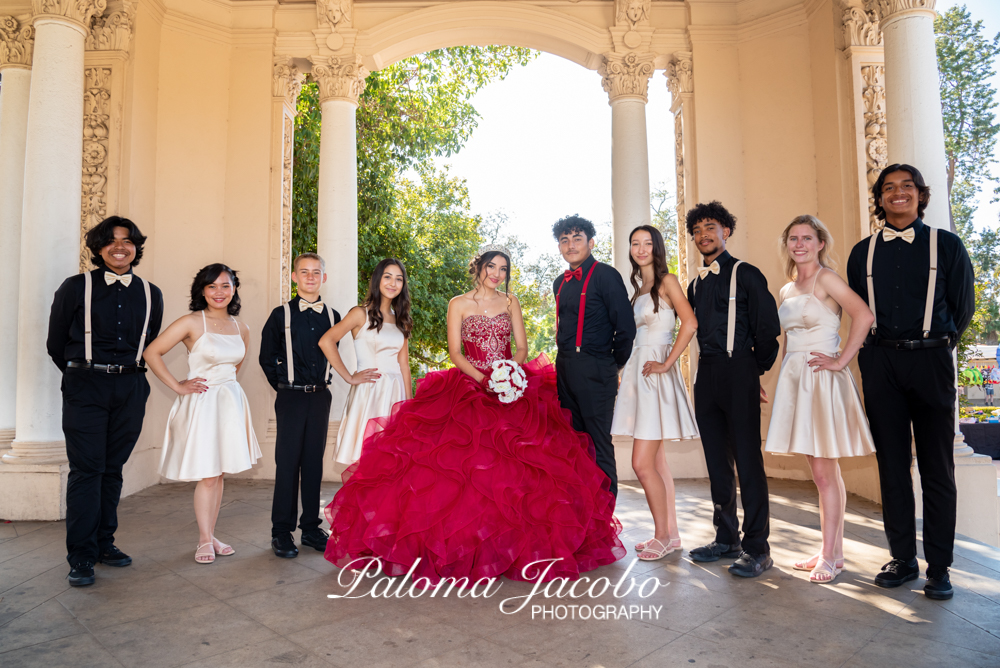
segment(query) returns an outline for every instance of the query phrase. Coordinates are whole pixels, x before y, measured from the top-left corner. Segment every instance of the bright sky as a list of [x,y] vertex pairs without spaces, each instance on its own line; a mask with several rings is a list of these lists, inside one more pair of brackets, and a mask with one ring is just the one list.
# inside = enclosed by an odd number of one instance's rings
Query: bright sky
[[[577,213],[599,224],[611,222],[611,110],[598,74],[556,56],[541,54],[535,61],[481,91],[472,102],[483,118],[464,149],[457,155],[439,162],[451,165],[451,173],[467,180],[474,212],[486,216],[502,211],[509,219],[510,233],[528,244],[536,253],[557,251],[550,232],[552,223],[566,214]],[[646,108],[651,188],[664,183],[672,193],[674,186],[673,120],[669,110],[670,97],[662,71],[657,71],[649,82],[649,102]],[[988,36],[1000,32],[1000,0],[963,0],[974,18],[983,20]],[[1000,204],[988,204],[989,194],[983,194],[976,219],[977,226],[996,225],[1000,212]],[[938,0],[937,9],[943,11],[960,2],[953,0]],[[995,78],[994,86],[1000,89],[1000,77]],[[993,170],[999,180],[1000,169]]]

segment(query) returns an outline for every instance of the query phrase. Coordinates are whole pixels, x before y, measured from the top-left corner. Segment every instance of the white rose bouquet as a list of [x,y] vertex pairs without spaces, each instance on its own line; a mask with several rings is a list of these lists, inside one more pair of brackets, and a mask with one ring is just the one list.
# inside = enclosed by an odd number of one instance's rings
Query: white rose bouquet
[[522,397],[527,386],[527,379],[524,371],[514,360],[498,360],[491,365],[492,371],[485,377],[483,385],[487,390],[496,394],[501,403],[510,404]]

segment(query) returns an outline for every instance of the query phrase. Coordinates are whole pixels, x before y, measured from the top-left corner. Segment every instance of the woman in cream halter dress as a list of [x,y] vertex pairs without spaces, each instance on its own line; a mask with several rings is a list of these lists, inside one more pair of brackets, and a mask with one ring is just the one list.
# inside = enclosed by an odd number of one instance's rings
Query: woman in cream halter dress
[[337,438],[336,462],[344,464],[352,464],[360,458],[369,419],[389,416],[393,405],[406,398],[405,384],[399,361],[399,353],[406,344],[406,339],[395,323],[383,322],[381,332],[365,323],[354,342],[358,369],[377,369],[379,376],[374,383],[365,383],[351,386]]
[[[844,568],[843,536],[846,493],[838,462],[839,458],[868,455],[874,452],[873,440],[857,387],[847,364],[857,353],[875,319],[862,299],[834,272],[826,268],[833,240],[824,224],[813,216],[805,215],[792,220],[781,235],[787,275],[796,279],[782,288],[778,315],[785,334],[784,350],[765,447],[766,452],[806,455],[819,493],[822,546],[819,554],[794,564],[794,569],[811,571],[810,580],[817,583],[830,583]],[[851,318],[851,328],[842,356],[840,348],[841,316],[832,307],[847,311]]]
[[[169,414],[160,465],[161,476],[172,480],[197,482],[194,492],[194,507],[199,533],[195,562],[209,565],[218,556],[231,556],[236,550],[217,539],[214,534],[223,495],[223,476],[248,470],[260,459],[261,453],[252,427],[248,400],[235,377],[247,353],[249,330],[234,318],[240,310],[238,273],[222,263],[205,266],[196,274],[191,289],[191,313],[178,319],[148,346],[144,354],[147,365],[164,384],[178,395]],[[189,370],[186,380],[178,381],[166,366],[163,356],[182,341],[187,346]]]

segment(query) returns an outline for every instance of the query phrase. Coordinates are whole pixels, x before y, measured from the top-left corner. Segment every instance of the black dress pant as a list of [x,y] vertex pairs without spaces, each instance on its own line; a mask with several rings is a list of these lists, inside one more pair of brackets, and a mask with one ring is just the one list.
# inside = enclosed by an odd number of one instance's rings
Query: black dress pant
[[278,390],[275,404],[277,428],[275,451],[276,468],[274,493],[272,505],[272,537],[293,532],[296,527],[296,516],[298,512],[300,478],[302,508],[299,526],[304,533],[320,527],[320,493],[323,471],[323,460],[327,439],[332,396],[328,389],[313,393],[290,390]]
[[[755,358],[751,352],[734,352],[733,356],[701,356],[694,388],[694,405],[709,474],[717,542],[731,545],[742,544],[743,549],[754,554],[768,554],[769,518],[768,490],[762,454],[759,390],[760,382]],[[737,515],[736,476],[737,471],[744,513],[743,537],[741,542]]]
[[923,543],[925,557],[929,565],[947,567],[952,563],[956,519],[957,497],[954,470],[954,416],[956,393],[952,352],[948,347],[911,351],[865,346],[858,355],[867,412],[873,437],[879,469],[884,527],[893,558],[908,561],[916,556],[915,502],[911,474],[912,451],[911,443],[915,444],[923,497]]
[[122,470],[140,435],[150,388],[144,373],[126,374],[108,374],[90,370],[67,368],[62,379],[63,406],[62,419],[69,465],[66,520],[67,534],[67,559],[72,566],[84,561],[96,562],[100,552],[113,545],[117,523],[117,509],[122,487]]
[[560,350],[556,361],[558,394],[561,406],[571,412],[573,429],[590,435],[595,445],[596,461],[598,467],[609,477],[611,493],[617,498],[617,476],[615,455],[611,432],[614,407],[618,389],[618,369],[613,357],[596,357],[587,353],[567,352]]

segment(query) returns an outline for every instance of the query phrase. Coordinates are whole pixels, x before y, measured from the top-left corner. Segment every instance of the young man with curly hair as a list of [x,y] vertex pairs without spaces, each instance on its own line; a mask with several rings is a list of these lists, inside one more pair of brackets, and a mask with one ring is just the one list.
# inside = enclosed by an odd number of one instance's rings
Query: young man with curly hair
[[[690,551],[693,561],[712,562],[724,558],[737,558],[728,570],[734,575],[755,578],[773,565],[768,544],[769,524],[768,490],[762,455],[760,403],[768,400],[758,378],[773,366],[778,353],[780,328],[776,304],[759,269],[728,254],[726,243],[735,229],[736,219],[720,202],[695,205],[687,214],[686,227],[704,261],[686,292],[698,322],[697,337],[700,353],[694,396],[695,412],[705,454],[714,509],[715,541]],[[737,516],[736,476],[738,471],[744,516],[742,541]]]

